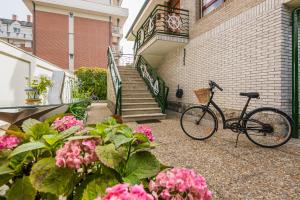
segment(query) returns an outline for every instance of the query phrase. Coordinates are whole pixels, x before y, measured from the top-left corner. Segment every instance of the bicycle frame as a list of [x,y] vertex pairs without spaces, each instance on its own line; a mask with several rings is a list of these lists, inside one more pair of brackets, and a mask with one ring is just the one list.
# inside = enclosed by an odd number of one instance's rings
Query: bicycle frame
[[[222,120],[223,125],[223,129],[227,129],[230,128],[227,124],[227,122],[237,120],[239,124],[240,124],[244,117],[246,113],[248,107],[251,100],[249,97],[241,113],[239,118],[234,118],[226,119],[226,118],[223,111],[222,112],[221,108],[213,101],[214,93],[212,89],[211,94],[212,94],[209,101],[206,106],[208,109],[211,104],[214,107],[220,115]],[[200,120],[204,117],[205,113],[204,113]]]

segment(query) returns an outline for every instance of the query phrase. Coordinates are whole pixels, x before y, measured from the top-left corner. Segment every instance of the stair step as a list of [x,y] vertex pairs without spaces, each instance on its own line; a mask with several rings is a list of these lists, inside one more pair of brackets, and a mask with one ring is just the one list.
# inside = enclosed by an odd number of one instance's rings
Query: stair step
[[140,103],[138,102],[142,103],[155,102],[155,99],[151,97],[152,98],[122,98],[123,103]]
[[140,80],[130,80],[132,81],[125,80],[127,81],[122,80],[123,82],[123,84],[131,84],[129,85],[134,84],[144,84],[145,83],[142,79]]
[[144,83],[143,85],[141,84],[137,85],[137,84],[133,85],[122,85],[122,88],[126,90],[147,90],[147,87]]
[[126,93],[122,95],[124,99],[125,98],[134,98],[138,97],[137,98],[141,97],[150,98],[152,97],[151,93],[147,92],[143,92],[139,93],[131,92],[133,93]]
[[159,108],[158,104],[156,102],[152,102],[150,103],[123,103],[122,105],[122,109],[128,109],[143,108]]
[[132,115],[145,114],[149,114],[160,113],[161,111],[162,110],[158,107],[156,108],[142,108],[126,109],[122,109],[122,114],[125,115]]
[[119,69],[119,72],[122,73],[124,72],[125,73],[129,72],[127,73],[136,72],[138,71],[135,69]]
[[155,113],[151,114],[146,114],[130,115],[123,115],[122,117],[124,122],[137,121],[150,120],[155,119],[162,120],[160,119],[165,119],[166,115],[161,113]]
[[122,95],[129,95],[133,93],[137,94],[148,93],[150,92],[146,89],[138,90],[127,90],[129,89],[125,90],[124,89],[123,87],[122,91]]
[[125,76],[139,76],[140,78],[140,74],[137,72],[130,72],[132,73],[126,72],[120,72],[120,75]]

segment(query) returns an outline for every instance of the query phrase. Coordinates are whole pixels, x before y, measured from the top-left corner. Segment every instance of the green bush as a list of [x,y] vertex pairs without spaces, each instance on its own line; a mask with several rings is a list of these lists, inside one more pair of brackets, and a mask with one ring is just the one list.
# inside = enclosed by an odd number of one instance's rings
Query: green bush
[[79,89],[81,93],[89,93],[93,99],[104,100],[106,99],[107,91],[107,73],[106,69],[101,68],[97,67],[90,68],[86,67],[82,67],[77,70],[76,69],[75,75],[77,76],[79,83]]

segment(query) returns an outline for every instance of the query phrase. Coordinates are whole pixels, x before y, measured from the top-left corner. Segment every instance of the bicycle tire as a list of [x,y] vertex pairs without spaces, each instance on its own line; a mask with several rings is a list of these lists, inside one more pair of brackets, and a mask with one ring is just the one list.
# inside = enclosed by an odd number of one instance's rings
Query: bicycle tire
[[[255,144],[262,147],[269,148],[275,148],[281,146],[285,144],[291,139],[294,128],[293,121],[287,114],[280,110],[274,108],[268,107],[262,107],[264,108],[259,108],[254,110],[248,114],[246,116],[243,121],[243,128],[245,129],[245,133],[249,140]],[[247,130],[247,125],[250,121],[252,116],[256,115],[263,112],[272,112],[276,114],[278,114],[285,119],[289,128],[287,137],[281,142],[277,144],[271,145],[269,145],[263,144],[254,139],[255,138],[251,136]],[[261,116],[263,116],[262,113]]]
[[[218,122],[217,118],[213,112],[213,111],[208,108],[205,106],[193,106],[195,107],[191,107],[184,111],[182,115],[181,114],[180,122],[181,128],[186,135],[193,139],[198,140],[205,140],[209,138],[217,131],[218,127]],[[196,113],[197,109],[199,112],[199,109],[203,111],[206,111],[205,115],[207,114],[211,117],[213,124],[212,130],[210,132],[207,136],[203,137],[196,137],[194,136],[190,133],[189,132],[185,126],[184,123],[185,116],[189,114],[187,113],[192,110],[194,110]],[[193,117],[195,117],[194,115]]]

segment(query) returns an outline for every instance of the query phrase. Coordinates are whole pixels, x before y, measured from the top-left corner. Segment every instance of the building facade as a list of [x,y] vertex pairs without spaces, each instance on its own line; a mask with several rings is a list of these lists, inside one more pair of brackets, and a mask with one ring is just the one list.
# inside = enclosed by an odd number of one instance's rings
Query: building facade
[[[168,97],[169,107],[184,107],[198,103],[193,91],[200,88],[207,88],[209,80],[213,80],[223,87],[225,91],[216,93],[216,102],[226,109],[228,114],[233,115],[242,108],[246,100],[244,97],[239,96],[239,92],[249,92],[254,91],[260,93],[261,99],[252,101],[249,109],[264,106],[270,106],[282,109],[291,115],[292,108],[292,11],[300,5],[299,0],[173,0],[169,1],[159,0],[148,0],[144,5],[127,35],[128,40],[136,41],[135,50],[136,54],[141,56],[153,67],[160,77],[170,89]],[[182,88],[184,92],[183,98],[177,99],[175,94],[178,87]]]
[[71,1],[67,0],[58,1],[52,0],[23,0],[32,13],[34,18],[33,51],[35,55],[66,69],[73,71],[79,67],[107,67],[107,52],[108,46],[112,46],[116,54],[120,52],[119,43],[122,37],[123,26],[128,16],[128,10],[121,7],[122,0],[75,0]]
[[13,15],[11,19],[8,19],[0,18],[0,39],[1,39],[22,49],[27,51],[31,53],[32,51],[33,43],[32,45],[33,40],[32,35],[32,20],[30,15],[27,16],[27,21],[22,21],[18,20],[18,16],[17,15]]

